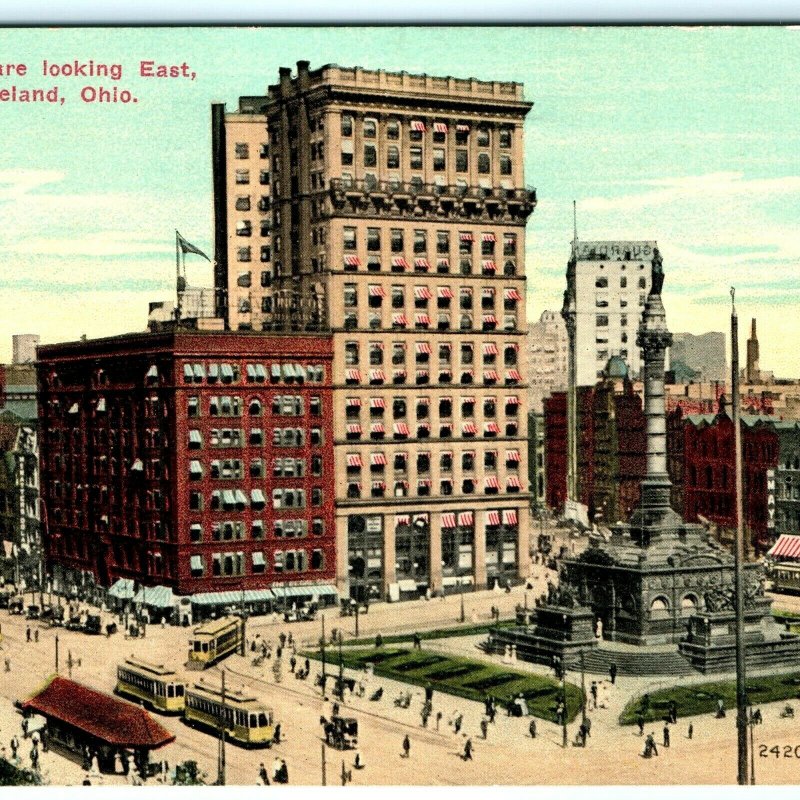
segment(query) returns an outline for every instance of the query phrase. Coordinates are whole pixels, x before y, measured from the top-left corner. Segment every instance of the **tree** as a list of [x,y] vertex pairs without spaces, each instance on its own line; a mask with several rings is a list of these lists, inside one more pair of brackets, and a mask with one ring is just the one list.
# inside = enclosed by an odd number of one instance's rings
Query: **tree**
[[205,773],[200,772],[197,762],[193,760],[188,760],[176,765],[174,785],[187,786],[191,786],[206,785],[205,780]]

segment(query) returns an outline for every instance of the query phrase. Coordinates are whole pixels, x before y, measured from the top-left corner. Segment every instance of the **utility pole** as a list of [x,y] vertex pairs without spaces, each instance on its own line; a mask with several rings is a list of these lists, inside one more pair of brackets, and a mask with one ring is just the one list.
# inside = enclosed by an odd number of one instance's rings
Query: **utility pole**
[[[561,671],[561,683],[563,711],[562,718],[562,747],[566,749],[568,745],[567,719],[568,715],[566,685],[566,650],[564,650],[560,661]],[[566,632],[567,620],[567,616],[563,615],[564,629]]]
[[55,636],[55,672],[57,676],[59,672],[59,638],[57,633]]
[[325,694],[326,676],[326,657],[325,648],[326,644],[325,623],[325,618],[324,614],[320,614],[321,618],[322,632],[320,642],[322,666],[322,693],[324,698]]
[[465,614],[464,591],[464,587],[463,576],[459,578],[460,607],[460,621],[461,623],[465,622]]
[[337,693],[341,702],[345,701],[344,700],[343,666],[342,645],[343,636],[339,630],[338,639],[339,672],[338,683],[338,691]]
[[355,637],[357,638],[359,635],[359,623],[360,603],[357,597],[355,603]]
[[740,415],[738,329],[738,319],[735,306],[735,288],[731,287],[732,308],[731,313],[731,324],[732,416],[735,440],[735,473],[737,526],[734,553],[735,639],[736,662],[737,738],[737,780],[739,785],[747,785],[748,781],[746,667],[744,633],[744,582],[743,578],[744,540],[742,450]]
[[246,629],[245,598],[245,594],[244,583],[242,583],[241,594],[241,634],[240,655],[245,656],[246,654]]
[[326,769],[325,746],[324,740],[321,744],[321,778],[322,786],[326,786]]
[[586,712],[585,674],[584,661],[584,652],[581,648],[580,653],[581,683],[581,703],[582,721],[585,725],[587,719]]
[[221,668],[221,712],[219,718],[219,744],[217,785],[226,785],[226,755],[225,751],[226,733],[226,709],[225,705],[226,699],[225,674],[225,670]]

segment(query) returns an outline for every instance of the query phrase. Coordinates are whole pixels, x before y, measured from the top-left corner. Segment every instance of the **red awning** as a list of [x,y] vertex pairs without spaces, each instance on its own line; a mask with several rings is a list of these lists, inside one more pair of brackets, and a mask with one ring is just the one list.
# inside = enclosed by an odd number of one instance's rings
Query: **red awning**
[[408,325],[408,320],[405,314],[401,313],[394,313],[392,319],[392,324],[402,326],[404,327]]
[[460,241],[470,241],[470,242],[474,240],[473,234],[470,232],[460,232],[459,237]]
[[521,300],[522,298],[519,292],[515,288],[512,288],[504,290],[504,300]]
[[346,403],[347,407],[351,408],[355,407],[360,408],[362,404],[361,398],[347,398]]
[[361,382],[361,375],[360,370],[356,369],[346,369],[346,380],[352,381],[356,381]]
[[400,267],[404,269],[407,269],[409,265],[405,258],[401,256],[393,256],[392,259],[392,266],[396,267]]
[[772,558],[789,559],[796,559],[800,560],[800,535],[782,534],[768,552],[767,556]]
[[385,408],[385,398],[370,398],[370,407],[373,409],[381,409]]
[[506,397],[505,401],[507,405],[519,405],[519,398],[516,396],[509,396],[507,397]]
[[427,326],[430,325],[430,315],[423,313],[419,313],[415,315],[415,324],[419,325],[423,325]]
[[503,510],[503,525],[517,525],[518,520],[517,517],[517,511],[514,509]]
[[520,480],[517,476],[509,476],[507,480],[507,487],[513,488],[520,489],[522,488]]
[[349,434],[361,434],[362,428],[360,424],[355,423],[351,423],[346,425],[346,432]]
[[412,131],[419,131],[424,132],[426,128],[424,122],[419,120],[412,120],[410,125]]
[[23,710],[37,712],[49,719],[57,720],[78,729],[95,738],[113,747],[155,749],[174,741],[175,737],[158,723],[141,707],[115,698],[59,676],[53,676],[43,690],[22,704]]
[[405,423],[394,423],[394,433],[400,435],[409,436],[409,426]]
[[429,342],[418,342],[416,345],[416,352],[420,354],[431,354],[432,352],[431,346]]
[[499,489],[499,479],[495,476],[490,476],[485,478],[485,488],[494,488]]
[[410,524],[410,515],[404,515],[397,515],[395,520],[396,525],[406,525]]
[[484,381],[494,381],[498,380],[498,373],[494,370],[485,370],[484,373]]
[[469,527],[473,525],[474,518],[472,511],[465,511],[458,514],[458,520],[459,526]]
[[360,454],[347,454],[347,467],[357,467],[359,468],[363,466],[362,459]]
[[414,294],[416,299],[432,299],[432,293],[428,287],[415,287]]
[[430,269],[430,264],[427,258],[415,258],[415,268],[426,270]]
[[442,514],[441,521],[441,527],[447,529],[456,528],[456,517],[455,513],[451,513],[447,512]]
[[499,425],[495,422],[487,422],[485,425],[485,431],[488,433],[492,433],[496,434],[499,433]]
[[353,266],[357,267],[360,266],[360,260],[358,256],[352,255],[346,255],[344,258],[345,265],[349,266]]
[[496,263],[492,260],[482,260],[482,268],[486,271],[492,272],[496,271]]
[[477,430],[475,423],[467,422],[462,424],[462,434],[476,434]]
[[377,480],[372,482],[372,489],[384,490],[386,489],[386,485],[385,481],[379,480]]
[[384,453],[372,453],[370,458],[372,466],[384,465],[388,464]]
[[498,355],[498,346],[494,343],[484,343],[482,347],[483,355]]
[[448,133],[448,127],[446,123],[438,122],[434,122],[433,128],[434,132],[441,133]]
[[372,423],[370,427],[370,432],[373,434],[377,433],[381,433],[381,434],[385,433],[385,428],[383,423],[377,422],[379,423]]
[[449,268],[449,259],[447,258],[437,258],[437,267],[444,267]]
[[491,526],[496,526],[500,525],[500,515],[499,511],[489,511],[487,515],[487,524]]
[[491,232],[484,232],[481,236],[482,242],[495,242],[496,240],[495,234]]
[[385,382],[385,374],[383,370],[377,369],[371,369],[370,372],[370,382]]
[[520,451],[518,450],[511,450],[506,452],[506,461],[515,463],[520,462],[521,458]]
[[455,296],[452,291],[449,287],[438,287],[438,297],[442,299],[451,299]]
[[521,381],[521,376],[518,370],[514,369],[506,370],[506,380],[517,381]]
[[369,286],[369,295],[372,297],[386,297],[386,293],[385,289],[381,286],[377,285]]
[[459,132],[469,132],[471,127],[467,124],[457,124],[455,129]]

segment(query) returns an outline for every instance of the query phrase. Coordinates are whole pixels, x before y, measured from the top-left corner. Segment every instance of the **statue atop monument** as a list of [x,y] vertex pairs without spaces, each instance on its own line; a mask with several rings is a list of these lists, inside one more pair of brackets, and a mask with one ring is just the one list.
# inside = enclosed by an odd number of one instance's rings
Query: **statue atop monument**
[[651,293],[660,296],[662,290],[664,279],[663,260],[657,247],[653,251],[651,278]]

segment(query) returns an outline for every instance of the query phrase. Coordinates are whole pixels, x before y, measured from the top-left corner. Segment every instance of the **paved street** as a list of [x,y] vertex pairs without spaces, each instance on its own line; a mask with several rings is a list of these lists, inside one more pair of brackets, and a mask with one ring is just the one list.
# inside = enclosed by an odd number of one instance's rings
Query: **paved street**
[[[561,747],[561,731],[555,724],[539,720],[536,741],[528,735],[528,720],[499,716],[483,741],[479,728],[483,705],[437,694],[433,710],[443,712],[439,732],[432,718],[426,731],[420,726],[421,690],[415,690],[410,709],[395,708],[393,700],[405,686],[373,676],[362,699],[347,696],[344,712],[359,719],[360,747],[365,769],[352,771],[352,784],[432,784],[436,785],[562,783],[730,783],[735,780],[734,719],[695,718],[693,741],[686,739],[687,721],[681,719],[672,732],[672,746],[647,761],[640,756],[643,743],[634,727],[620,728],[615,721],[628,698],[656,684],[652,681],[621,678],[616,687],[604,686],[600,693],[607,707],[589,711],[593,724],[587,748]],[[254,668],[248,659],[233,655],[224,663],[229,687],[241,682],[259,691],[274,709],[285,739],[273,749],[249,751],[227,746],[227,782],[254,785],[261,760],[269,767],[276,755],[286,759],[291,783],[319,785],[322,779],[321,715],[330,716],[332,703],[324,701],[310,681],[296,681],[285,666],[283,680],[276,685],[269,660],[263,668]],[[68,653],[82,662],[72,668],[72,678],[108,692],[114,687],[116,663],[132,653],[181,667],[187,630],[150,626],[145,640],[127,640],[118,634],[108,639],[59,630],[62,673],[66,674]],[[11,673],[0,673],[0,739],[5,746],[20,722],[11,702],[32,692],[53,669],[55,629],[40,628],[40,642],[25,644],[26,621],[0,612],[4,640],[2,657],[11,659]],[[383,629],[400,610],[408,629],[451,622],[459,609],[459,597],[446,600],[405,604],[401,607],[375,606],[363,620],[365,633]],[[159,721],[176,734],[178,740],[158,753],[172,763],[196,759],[211,781],[216,777],[216,742],[213,736],[187,728],[179,719],[159,716]],[[757,744],[800,746],[796,721],[779,719],[780,704],[764,707],[764,724],[755,729]],[[764,783],[796,782],[800,776],[800,758],[793,757],[756,758],[757,780]],[[280,631],[291,631],[298,641],[310,641],[319,633],[319,622],[288,626],[263,619],[254,621],[249,630],[275,642]],[[43,770],[52,783],[81,783],[83,769],[59,755],[48,753],[43,756]],[[508,595],[490,592],[467,597],[467,607],[485,619],[492,603],[510,610],[521,598],[521,588]],[[500,661],[475,649],[480,636],[431,642],[427,648]],[[351,771],[354,751],[342,753],[326,748],[327,784],[339,785],[342,762]],[[457,711],[464,715],[464,730],[457,737],[447,723]],[[459,757],[467,734],[475,746],[473,760],[465,762]],[[408,733],[412,745],[409,759],[402,758],[402,739]],[[385,689],[381,702],[369,702],[368,696],[379,685]],[[543,667],[520,664],[516,668],[547,672]],[[203,673],[208,680],[219,678],[216,668]],[[661,743],[661,726],[651,726],[657,742]],[[328,630],[339,618],[329,613]],[[122,780],[112,776],[104,778],[107,784]],[[570,742],[575,736],[576,724],[569,729]],[[577,674],[567,677],[578,684]],[[320,667],[312,664],[312,676]]]

